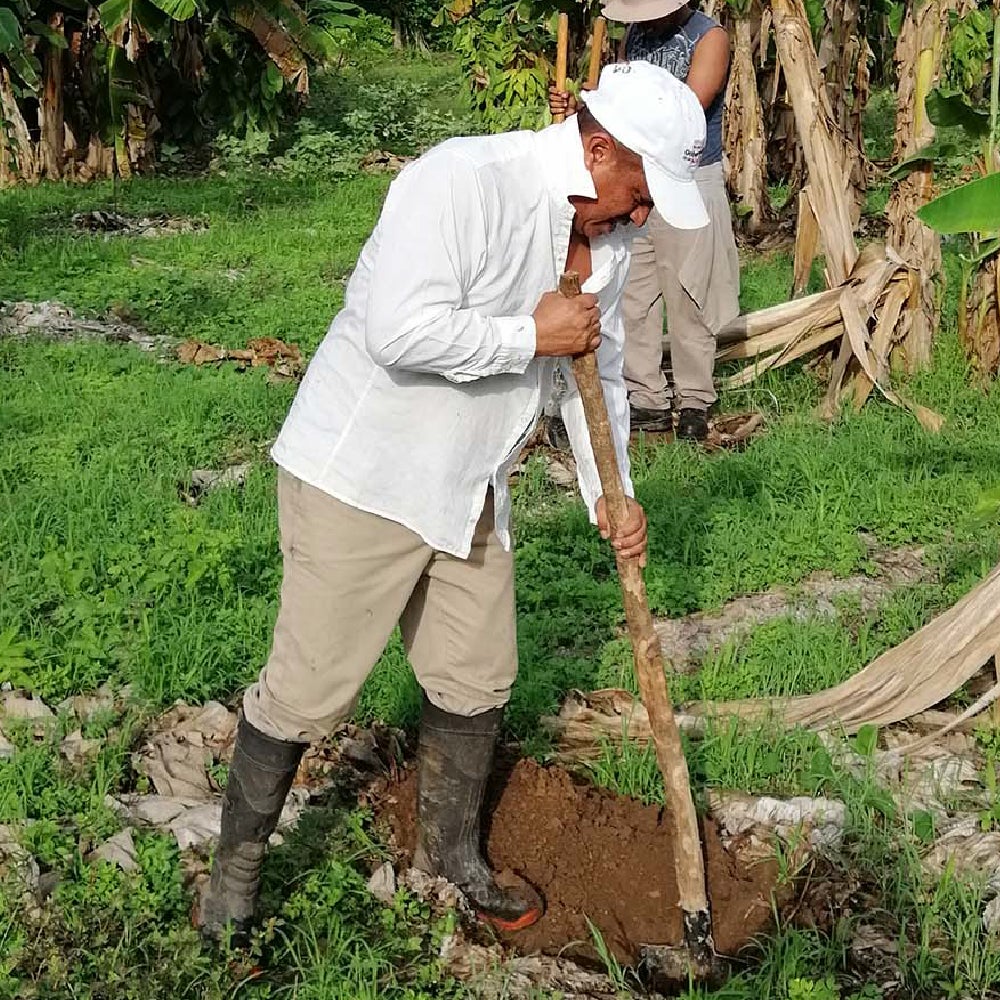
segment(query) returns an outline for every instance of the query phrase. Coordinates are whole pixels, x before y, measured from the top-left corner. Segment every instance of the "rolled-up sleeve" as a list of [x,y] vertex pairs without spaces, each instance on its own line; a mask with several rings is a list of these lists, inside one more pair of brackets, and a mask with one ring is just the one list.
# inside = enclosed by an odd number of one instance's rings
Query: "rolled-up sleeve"
[[485,266],[489,238],[483,194],[473,164],[452,152],[438,151],[407,167],[391,186],[379,224],[379,247],[373,263],[366,307],[365,344],[374,362],[383,367],[438,374],[454,382],[464,382],[492,375],[524,372],[535,353],[535,325],[532,316],[490,316],[467,306],[467,295]]

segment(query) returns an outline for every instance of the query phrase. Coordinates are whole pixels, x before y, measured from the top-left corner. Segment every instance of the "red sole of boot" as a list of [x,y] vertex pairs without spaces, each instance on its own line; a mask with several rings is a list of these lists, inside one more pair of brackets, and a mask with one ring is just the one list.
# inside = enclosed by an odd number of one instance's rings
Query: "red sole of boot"
[[507,920],[481,912],[477,914],[480,919],[502,932],[510,933],[519,931],[531,926],[537,922],[543,914],[540,907],[529,911],[515,920]]

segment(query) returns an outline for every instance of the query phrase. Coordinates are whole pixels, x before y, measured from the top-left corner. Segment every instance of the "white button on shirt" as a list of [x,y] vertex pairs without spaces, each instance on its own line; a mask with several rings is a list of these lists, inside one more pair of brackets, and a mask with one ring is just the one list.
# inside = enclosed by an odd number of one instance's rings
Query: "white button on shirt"
[[[405,168],[391,185],[379,220],[348,283],[345,302],[313,358],[271,454],[290,473],[346,503],[407,526],[437,550],[466,558],[488,487],[493,486],[497,536],[510,548],[509,474],[552,393],[556,363],[564,367],[568,389],[560,406],[577,462],[580,489],[591,511],[602,492],[568,361],[536,357],[533,311],[543,293],[554,290],[565,265],[574,211],[569,195],[595,197],[575,117],[540,131],[448,140]],[[626,489],[631,494],[627,452],[628,408],[622,373],[623,331],[620,302],[627,274],[631,225],[592,241],[592,275],[583,288],[600,296],[602,339],[598,361]]]

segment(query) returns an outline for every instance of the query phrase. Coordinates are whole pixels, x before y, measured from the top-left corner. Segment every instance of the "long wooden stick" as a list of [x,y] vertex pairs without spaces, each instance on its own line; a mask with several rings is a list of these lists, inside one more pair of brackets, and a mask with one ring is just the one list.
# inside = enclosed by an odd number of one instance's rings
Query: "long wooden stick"
[[[569,24],[568,14],[560,13],[558,17],[557,48],[557,54],[555,76],[556,89],[561,92],[566,90],[568,54]],[[565,121],[565,114],[553,114],[553,122],[558,123]]]
[[606,19],[598,15],[595,19],[593,28],[588,77],[587,81],[589,89],[594,89],[598,86],[601,67],[602,53],[606,28]]
[[[680,905],[684,915],[685,942],[696,977],[708,975],[713,966],[714,950],[698,819],[692,797],[688,769],[666,682],[662,652],[650,612],[643,574],[638,559],[617,557],[617,566],[641,698],[648,713],[657,760],[664,779],[674,839],[674,858]],[[613,536],[628,521],[628,509],[594,351],[574,358],[572,369],[582,401]],[[559,291],[568,297],[581,293],[578,273],[566,272],[560,280]]]

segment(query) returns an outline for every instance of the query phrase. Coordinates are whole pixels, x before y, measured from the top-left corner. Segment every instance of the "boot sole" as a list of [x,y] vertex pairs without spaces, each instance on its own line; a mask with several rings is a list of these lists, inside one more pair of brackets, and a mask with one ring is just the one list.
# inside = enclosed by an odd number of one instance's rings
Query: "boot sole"
[[526,929],[536,923],[542,916],[541,908],[535,908],[513,920],[508,920],[483,912],[477,912],[477,917],[484,922],[489,924],[499,931],[510,933]]

